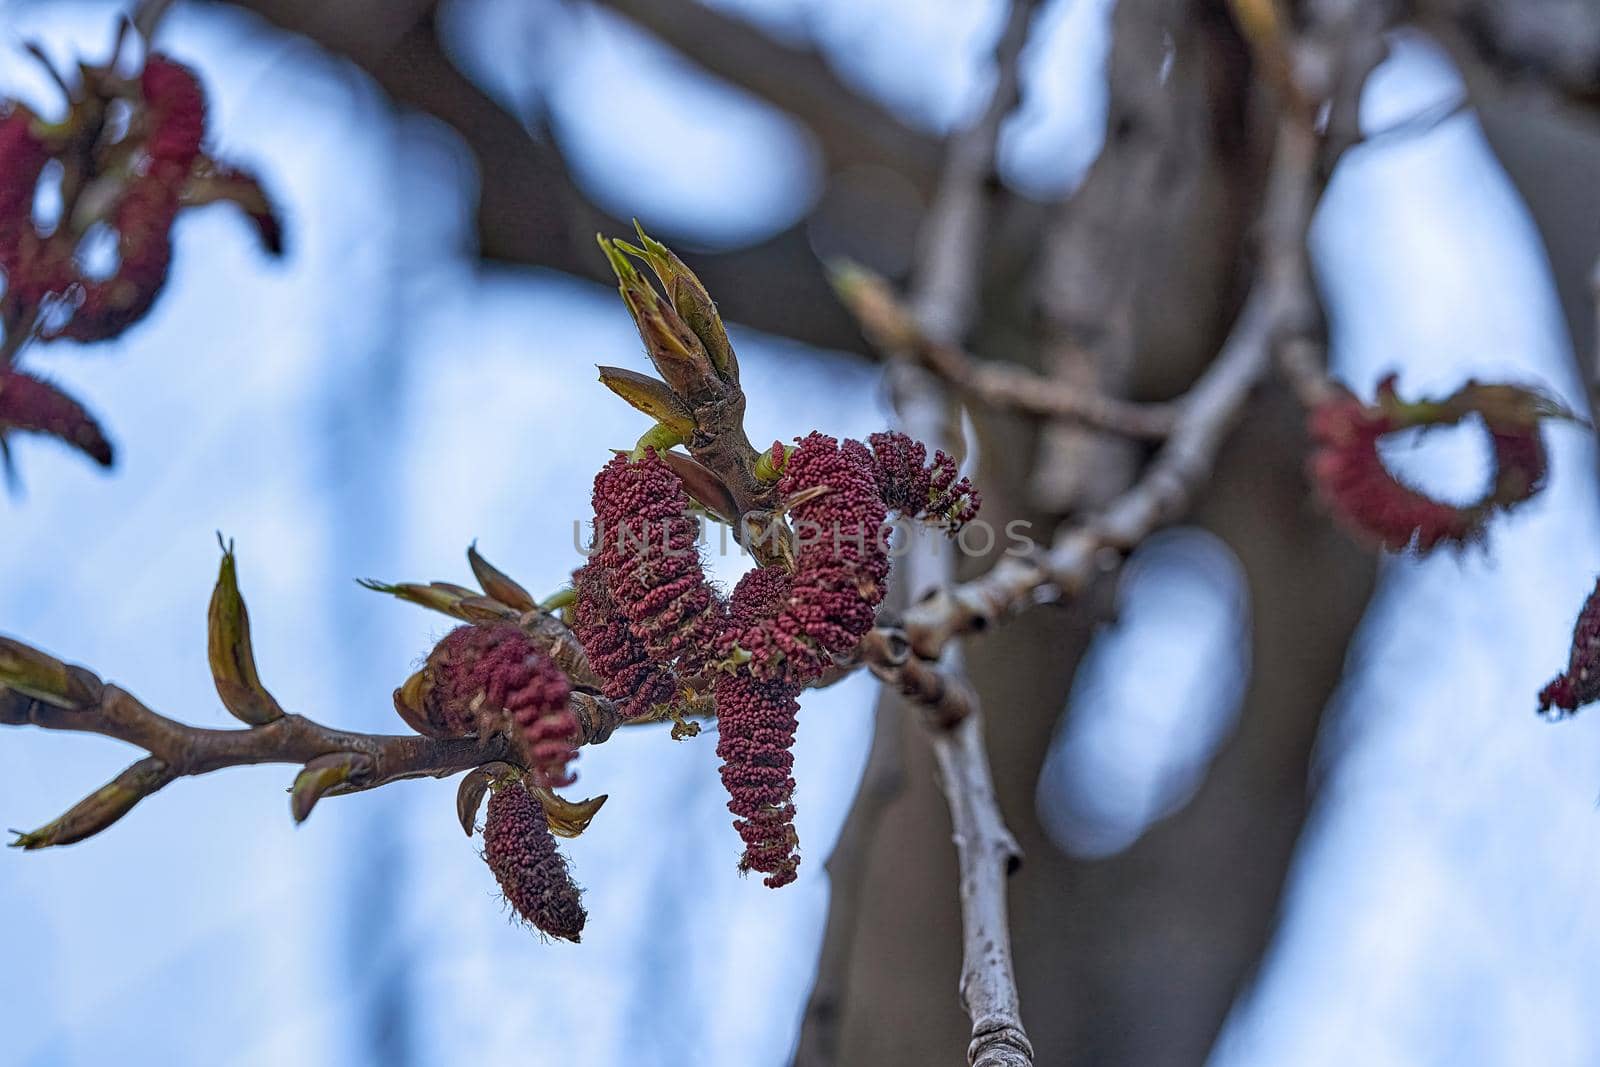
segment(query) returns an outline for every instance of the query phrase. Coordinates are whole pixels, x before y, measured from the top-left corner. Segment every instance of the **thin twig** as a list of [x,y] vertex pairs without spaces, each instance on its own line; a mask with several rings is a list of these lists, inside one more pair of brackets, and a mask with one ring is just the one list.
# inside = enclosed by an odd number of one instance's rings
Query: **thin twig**
[[905,611],[901,630],[917,655],[933,659],[957,636],[979,630],[1043,598],[1075,595],[1083,590],[1107,562],[1114,562],[1157,529],[1183,516],[1192,496],[1210,474],[1215,457],[1251,391],[1269,368],[1273,354],[1288,345],[1305,346],[1307,354],[1320,346],[1321,320],[1314,306],[1309,307],[1303,241],[1315,203],[1318,142],[1306,125],[1290,118],[1281,122],[1264,213],[1263,267],[1223,349],[1184,398],[1171,436],[1138,481],[1096,516],[1061,530],[1049,551],[1004,559],[979,579],[940,588]]
[[[70,843],[107,828],[138,801],[179,778],[202,775],[230,767],[273,763],[304,765],[328,756],[354,756],[353,773],[318,794],[328,796],[359,792],[408,778],[446,777],[492,762],[518,762],[510,742],[501,732],[485,737],[436,739],[417,735],[379,735],[340,730],[299,715],[285,715],[263,725],[240,729],[215,729],[189,725],[156,712],[129,693],[81,667],[71,667],[74,696],[46,700],[0,686],[0,725],[100,734],[149,752],[149,757],[97,792],[52,826],[71,823],[72,834],[25,834],[21,843],[28,847]],[[578,717],[583,744],[599,744],[608,738],[622,719],[615,705],[604,698],[580,691],[573,694],[569,705]],[[123,791],[109,808],[107,791]]]
[[[1005,912],[1005,878],[1021,854],[1004,825],[994,797],[977,702],[961,674],[955,649],[942,662],[912,663],[903,640],[880,634],[863,643],[864,657],[879,677],[936,710],[925,717],[950,806],[960,868],[964,950],[960,993],[974,1027],[968,1060],[986,1067],[1027,1067],[1033,1053],[1021,1025]],[[996,83],[982,116],[953,141],[923,230],[911,316],[917,335],[943,345],[958,345],[974,314],[998,132],[1020,96],[1019,64],[1037,0],[1014,0],[995,48]],[[811,1067],[837,1062],[841,1005],[844,1001],[865,869],[881,816],[901,787],[900,723],[887,720],[890,701],[880,700],[872,753],[845,828],[827,864],[833,887],[829,918],[795,1063]],[[916,355],[902,349],[893,355],[890,377],[903,429],[927,444],[958,453],[960,422],[934,376],[915,367]],[[947,583],[952,573],[949,555],[927,538],[918,540],[902,565],[902,587],[911,590]]]
[[1170,433],[1178,412],[1174,403],[1131,401],[1079,387],[1069,381],[1050,377],[1021,366],[975,360],[957,346],[926,340],[912,349],[922,365],[970,400],[990,408],[1102,430],[1128,438],[1158,440]]

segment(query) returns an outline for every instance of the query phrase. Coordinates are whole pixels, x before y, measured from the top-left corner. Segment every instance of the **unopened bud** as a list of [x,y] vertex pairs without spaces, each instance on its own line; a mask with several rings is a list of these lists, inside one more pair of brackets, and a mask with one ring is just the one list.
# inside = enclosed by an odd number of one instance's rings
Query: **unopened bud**
[[208,611],[208,657],[218,695],[225,707],[237,718],[251,725],[263,725],[283,717],[284,711],[260,681],[254,661],[248,613],[237,583],[235,556],[231,543],[223,545],[223,556]]
[[666,383],[650,376],[623,368],[598,366],[600,381],[630,405],[678,433],[684,440],[695,431],[695,420],[688,408]]
[[32,699],[66,709],[79,710],[92,705],[99,699],[97,680],[87,672],[70,666],[41,651],[9,638],[0,637],[0,688],[9,689]]
[[20,833],[10,846],[30,850],[72,844],[94,835],[114,824],[141,800],[157,791],[176,777],[165,762],[154,757],[147,757],[131,766],[115,779],[78,803],[56,820],[30,833]]
[[372,758],[362,753],[333,753],[310,760],[297,776],[291,788],[291,812],[296,824],[304,822],[320,799],[336,790],[350,791],[339,787],[360,785],[371,775],[373,768]]

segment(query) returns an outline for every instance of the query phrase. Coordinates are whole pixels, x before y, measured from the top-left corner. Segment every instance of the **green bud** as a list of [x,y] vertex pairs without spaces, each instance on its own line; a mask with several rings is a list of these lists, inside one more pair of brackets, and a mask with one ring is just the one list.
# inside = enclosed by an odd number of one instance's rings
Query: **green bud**
[[248,613],[237,583],[236,566],[232,543],[224,544],[221,566],[208,609],[208,658],[219,697],[226,708],[237,718],[246,723],[259,726],[283,717],[285,713],[260,681],[254,661]]
[[0,637],[0,688],[9,689],[32,699],[70,710],[80,710],[96,703],[99,699],[98,686],[92,683],[93,676],[82,670],[73,668],[41,651],[9,638]]
[[686,440],[695,431],[695,421],[691,412],[666,383],[652,377],[622,368],[601,365],[598,369],[600,381],[636,409],[650,416],[659,423],[672,428]]
[[776,443],[759,456],[754,466],[754,475],[760,482],[771,483],[779,480],[787,463],[789,453],[792,449],[787,449],[780,443]]
[[678,431],[668,426],[658,423],[640,437],[630,453],[630,462],[637,462],[643,459],[647,449],[654,449],[658,455],[663,457],[674,447],[685,442],[686,438]]
[[10,846],[30,850],[72,844],[94,835],[114,824],[141,800],[162,788],[176,777],[165,762],[154,757],[147,757],[134,764],[112,781],[81,801],[59,818],[32,833],[20,833]]
[[335,791],[348,792],[347,786],[358,786],[369,778],[373,770],[373,762],[370,756],[359,753],[333,753],[310,760],[297,776],[291,788],[291,813],[297,824],[305,821],[321,798]]

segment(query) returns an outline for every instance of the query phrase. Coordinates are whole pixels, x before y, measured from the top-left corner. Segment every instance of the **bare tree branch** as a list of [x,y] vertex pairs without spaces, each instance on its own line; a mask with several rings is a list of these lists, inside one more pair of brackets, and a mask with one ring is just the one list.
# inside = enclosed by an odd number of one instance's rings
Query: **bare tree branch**
[[[493,762],[517,762],[514,748],[501,732],[485,737],[436,739],[415,735],[381,735],[343,731],[292,713],[247,729],[216,729],[193,726],[157,713],[131,694],[83,668],[61,666],[71,679],[71,691],[34,695],[0,685],[0,725],[100,734],[144,749],[149,755],[51,825],[20,838],[17,844],[27,849],[72,843],[108,827],[141,800],[179,778],[202,775],[230,767],[273,763],[305,765],[330,757],[347,757],[346,772],[317,793],[317,797],[365,791],[408,778],[446,777]],[[583,744],[600,743],[609,737],[621,720],[616,706],[602,697],[578,691],[569,700],[581,726]],[[0,652],[48,663],[59,662],[16,642],[0,639]]]
[[656,37],[711,74],[745,90],[788,113],[814,133],[831,169],[838,170],[854,166],[876,166],[891,169],[924,190],[931,190],[938,175],[940,145],[937,138],[913,129],[880,105],[845,84],[819,51],[787,46],[752,25],[693,0],[595,0],[601,6],[617,12]]
[[1050,549],[1026,558],[1008,557],[979,579],[939,589],[906,610],[903,631],[917,655],[934,659],[955,636],[979,630],[1038,600],[1080,594],[1103,566],[1130,551],[1149,534],[1180,517],[1209,474],[1218,449],[1253,388],[1270,367],[1271,357],[1286,345],[1320,345],[1321,318],[1307,302],[1304,239],[1316,198],[1318,146],[1314,133],[1296,118],[1280,121],[1274,164],[1264,211],[1263,266],[1252,293],[1221,352],[1181,402],[1181,411],[1166,443],[1136,483],[1097,515],[1061,530]]
[[[872,670],[930,712],[925,718],[950,810],[959,866],[964,961],[958,990],[973,1024],[968,1062],[985,1067],[1024,1067],[1034,1060],[1022,1022],[1011,958],[1005,879],[1021,860],[1020,848],[1005,826],[995,798],[976,697],[962,675],[958,649],[942,649],[925,662],[903,654],[904,644],[881,636],[879,649],[897,645],[903,651],[896,661],[877,655]],[[984,114],[952,143],[923,232],[912,312],[919,334],[941,343],[958,343],[975,313],[988,204],[985,190],[993,186],[996,143],[1004,119],[1019,97],[1018,67],[1035,7],[1033,0],[1015,0],[996,46],[996,82]],[[797,1063],[828,1064],[837,1056],[839,1017],[859,897],[855,885],[833,898],[816,984],[807,1009]],[[927,444],[960,454],[960,426],[953,407],[935,378],[918,368],[909,352],[895,352],[889,375],[903,430]],[[847,828],[829,861],[830,875],[859,880],[877,821],[887,803],[884,794],[900,775],[876,753],[875,779],[861,787]],[[902,564],[906,589],[914,590],[947,584],[954,571],[949,550],[932,539],[918,540]],[[889,728],[880,722],[874,734],[881,739]],[[879,719],[890,710],[880,703]]]
[[1085,389],[1066,379],[1041,374],[1021,365],[976,359],[953,343],[937,340],[919,326],[916,317],[896,299],[887,281],[862,269],[851,268],[836,272],[836,288],[861,323],[864,333],[879,349],[916,362],[973,406],[1090,427],[1128,438],[1158,440],[1169,434],[1178,412],[1173,403],[1139,403]]

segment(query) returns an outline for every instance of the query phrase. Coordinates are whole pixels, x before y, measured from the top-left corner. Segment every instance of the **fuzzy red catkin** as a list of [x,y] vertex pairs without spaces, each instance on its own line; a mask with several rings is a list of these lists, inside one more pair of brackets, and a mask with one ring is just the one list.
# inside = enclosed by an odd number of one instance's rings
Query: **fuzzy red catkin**
[[1571,714],[1581,706],[1600,699],[1600,581],[1582,607],[1575,625],[1567,670],[1547,684],[1539,693],[1539,712],[1547,715],[1557,708],[1556,718],[1562,713]]
[[573,616],[573,632],[588,657],[589,664],[601,681],[602,694],[618,703],[624,719],[639,719],[651,715],[658,706],[671,703],[678,697],[678,684],[673,674],[653,661],[641,640],[634,636],[626,619],[621,615],[611,597],[603,573],[591,565],[574,572],[573,581],[577,596]]
[[578,943],[587,918],[580,891],[573,881],[566,860],[558,850],[541,803],[517,781],[496,786],[488,804],[484,832],[484,858],[509,903],[521,918],[546,935]]
[[7,431],[36,432],[54,436],[84,452],[102,466],[110,466],[114,458],[113,449],[98,424],[77,401],[51,384],[16,370],[0,371],[0,433]]
[[822,495],[802,499],[791,511],[798,542],[796,567],[786,601],[778,612],[753,624],[728,628],[721,639],[724,653],[736,644],[753,655],[749,668],[758,679],[784,679],[803,685],[830,667],[834,656],[848,654],[875,623],[876,609],[884,595],[889,563],[883,539],[886,509],[879,491],[873,456],[862,443],[848,439],[842,445],[827,435],[812,433],[791,451],[778,490],[780,500],[796,499],[807,490],[826,487]]
[[[798,838],[793,825],[793,744],[797,723],[799,686],[790,681],[757,679],[746,666],[717,676],[713,687],[719,715],[717,753],[722,762],[719,773],[729,797],[728,809],[737,817],[734,826],[745,845],[739,868],[765,874],[764,884],[775,889],[796,880]],[[729,604],[730,629],[747,629],[773,616],[787,604],[790,582],[781,569],[775,567],[752,570],[736,585]]]
[[48,146],[32,132],[33,112],[19,105],[0,118],[0,270],[5,273],[10,287],[16,287],[25,239],[34,235],[33,214],[36,191],[43,168],[49,158]]
[[[1393,551],[1411,548],[1422,555],[1442,545],[1462,546],[1479,538],[1493,512],[1519,506],[1542,489],[1549,467],[1540,429],[1540,419],[1553,416],[1536,393],[1514,387],[1469,384],[1444,401],[1409,405],[1397,400],[1392,375],[1379,383],[1377,403],[1365,405],[1343,388],[1310,412],[1308,428],[1316,448],[1309,461],[1310,475],[1324,501],[1344,525],[1363,538]],[[1481,415],[1489,431],[1496,473],[1482,500],[1463,508],[1443,503],[1401,483],[1385,466],[1377,446],[1381,437],[1405,428],[1457,424],[1470,412]]]
[[571,686],[563,671],[514,623],[487,625],[464,625],[448,633],[430,654],[427,665],[431,684],[425,698],[425,714],[442,733],[460,736],[480,732],[484,716],[502,716],[530,771],[542,786],[553,787],[568,785],[575,779],[567,767],[575,757],[580,727],[568,704]]
[[664,669],[675,665],[680,676],[698,675],[708,665],[722,624],[721,602],[706,579],[698,543],[699,528],[690,511],[689,499],[680,479],[652,448],[634,463],[619,454],[598,473],[594,482],[595,546],[588,565],[603,575],[612,601],[652,660]]
[[981,495],[966,477],[960,477],[956,461],[942,450],[936,451],[934,461],[928,463],[926,446],[897,431],[875,433],[869,437],[882,498],[887,506],[907,518],[941,522],[953,534],[975,519],[981,506]]
[[119,264],[105,280],[83,280],[81,302],[72,317],[54,334],[87,343],[115,337],[149,313],[165,284],[172,256],[172,229],[179,212],[183,187],[199,155],[205,124],[205,98],[197,77],[186,67],[160,55],[149,56],[140,80],[148,135],[145,143],[146,171],[130,180],[117,201],[109,221],[118,234]]

